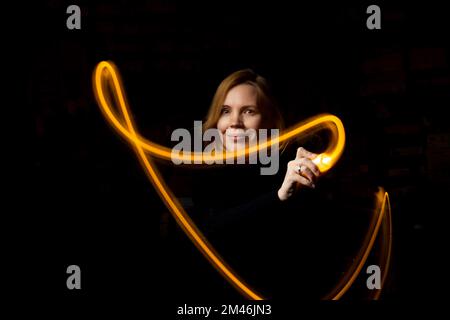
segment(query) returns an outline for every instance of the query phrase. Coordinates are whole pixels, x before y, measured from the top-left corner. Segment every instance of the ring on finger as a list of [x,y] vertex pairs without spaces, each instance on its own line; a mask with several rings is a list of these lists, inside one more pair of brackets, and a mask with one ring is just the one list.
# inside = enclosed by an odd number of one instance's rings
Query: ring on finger
[[306,166],[301,165],[297,165],[297,166],[295,170],[298,174],[303,173],[306,168],[304,167]]

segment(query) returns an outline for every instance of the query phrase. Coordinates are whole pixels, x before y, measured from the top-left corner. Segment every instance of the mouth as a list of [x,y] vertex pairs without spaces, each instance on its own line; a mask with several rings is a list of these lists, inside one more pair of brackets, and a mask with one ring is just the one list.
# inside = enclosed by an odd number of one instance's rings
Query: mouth
[[246,134],[244,130],[227,130],[225,133],[226,136],[230,139],[240,139],[245,138]]

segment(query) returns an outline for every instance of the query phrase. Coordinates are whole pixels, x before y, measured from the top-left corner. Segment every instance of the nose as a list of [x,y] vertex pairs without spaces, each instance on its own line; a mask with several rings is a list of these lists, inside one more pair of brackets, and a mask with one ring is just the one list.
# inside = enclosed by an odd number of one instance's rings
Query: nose
[[237,112],[233,112],[233,113],[230,120],[230,125],[228,125],[232,128],[243,128],[243,123],[241,117],[241,115]]

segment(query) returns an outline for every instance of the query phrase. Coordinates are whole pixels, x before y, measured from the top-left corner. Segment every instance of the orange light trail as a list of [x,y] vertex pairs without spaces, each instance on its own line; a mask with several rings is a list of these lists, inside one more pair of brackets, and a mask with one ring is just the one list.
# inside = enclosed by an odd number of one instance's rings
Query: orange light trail
[[[167,160],[178,159],[183,161],[187,160],[192,163],[210,161],[223,161],[227,159],[249,155],[271,146],[276,143],[287,141],[305,132],[327,129],[332,133],[329,144],[327,149],[313,160],[321,172],[326,172],[334,166],[342,154],[345,144],[345,130],[341,121],[337,116],[326,114],[317,116],[306,120],[284,131],[279,137],[246,149],[224,154],[209,154],[201,152],[184,152],[180,154],[173,154],[171,149],[152,142],[140,136],[134,124],[129,108],[119,73],[113,63],[109,61],[102,61],[96,66],[93,76],[93,89],[98,103],[106,119],[114,129],[132,145],[149,179],[161,198],[180,226],[199,250],[220,273],[242,294],[248,298],[256,300],[264,299],[261,295],[250,288],[224,260],[215,250],[190,218],[164,181],[152,161],[151,156]],[[348,283],[342,287],[334,298],[338,298],[344,294],[354,281],[353,275]],[[111,107],[114,100],[119,104],[119,114]],[[371,235],[375,238],[379,225]],[[366,247],[369,253],[373,241]],[[364,254],[361,261],[366,260],[368,255]],[[115,99],[107,95],[108,89]],[[356,275],[362,268],[358,266]]]
[[[328,295],[324,297],[324,300],[339,300],[349,289],[354,282],[361,271],[368,258],[369,254],[372,249],[380,229],[382,226],[384,231],[383,236],[383,240],[387,240],[387,244],[383,244],[388,248],[384,255],[379,259],[384,262],[382,268],[383,272],[381,282],[381,287],[383,289],[389,268],[392,245],[392,221],[390,203],[388,193],[384,191],[384,189],[380,187],[376,195],[376,204],[374,209],[370,226],[362,245],[354,260],[355,261],[335,287]],[[378,289],[374,295],[374,299],[377,300],[382,291]]]
[[[277,143],[281,143],[310,130],[316,131],[322,128],[327,128],[333,133],[328,148],[321,154],[313,160],[321,172],[329,170],[339,159],[343,151],[345,144],[345,132],[344,127],[340,119],[333,115],[326,114],[317,116],[306,120],[288,129],[277,138],[240,150],[232,152],[227,152],[225,156],[219,153],[213,155],[201,152],[180,152],[180,154],[172,154],[172,149],[160,145],[152,142],[140,136],[135,130],[131,131],[127,126],[132,124],[129,110],[122,84],[116,67],[111,62],[103,61],[97,65],[94,75],[94,90],[98,102],[107,119],[110,123],[124,138],[128,139],[130,143],[139,147],[153,156],[167,160],[177,159],[183,161],[188,161],[192,163],[203,162],[226,161],[227,159],[245,156],[256,153],[261,149],[268,148]],[[122,114],[127,123],[120,121],[115,113],[111,108],[111,100],[105,94],[107,84],[111,86],[120,106]]]

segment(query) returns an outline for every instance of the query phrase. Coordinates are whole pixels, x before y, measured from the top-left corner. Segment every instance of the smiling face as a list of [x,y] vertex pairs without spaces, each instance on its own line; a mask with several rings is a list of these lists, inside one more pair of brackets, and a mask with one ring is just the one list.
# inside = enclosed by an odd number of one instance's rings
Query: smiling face
[[257,131],[262,125],[262,116],[261,111],[257,105],[257,90],[253,85],[247,84],[240,84],[229,90],[225,98],[217,124],[217,128],[220,133],[222,142],[227,150],[232,151],[242,149],[256,141],[256,135]]
[[[282,130],[284,127],[282,116],[274,99],[271,93],[266,79],[257,74],[250,69],[243,69],[232,73],[223,80],[218,87],[214,95],[203,126],[203,133],[210,129],[217,129],[223,145],[230,151],[238,150],[247,146],[253,146],[254,142],[259,142],[256,137],[255,130],[262,129],[277,129]],[[246,133],[247,137],[242,139],[243,133]],[[253,131],[253,135],[249,135],[249,131]]]

